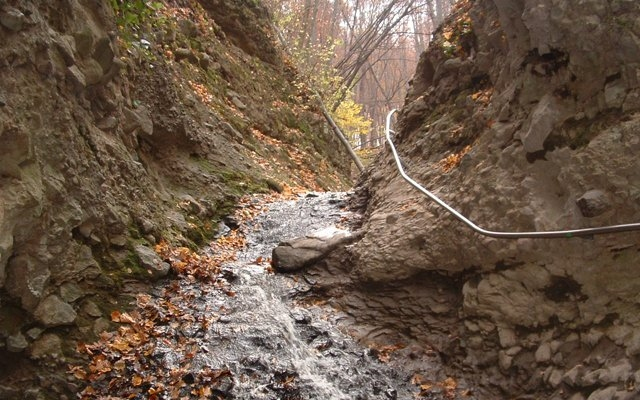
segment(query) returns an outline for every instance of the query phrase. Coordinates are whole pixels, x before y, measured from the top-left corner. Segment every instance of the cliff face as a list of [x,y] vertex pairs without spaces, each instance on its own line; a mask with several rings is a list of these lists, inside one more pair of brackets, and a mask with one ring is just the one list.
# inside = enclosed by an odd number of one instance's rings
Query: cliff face
[[[409,174],[481,226],[491,230],[532,231],[589,227],[640,221],[640,61],[640,4],[636,1],[556,1],[547,0],[525,1],[476,0],[460,2],[454,15],[437,32],[429,50],[422,55],[398,121],[396,141]],[[371,314],[360,318],[372,324],[380,318],[410,337],[434,346],[458,368],[480,370],[479,386],[514,395],[527,392],[554,393],[558,398],[593,399],[634,397],[640,351],[640,279],[637,268],[640,257],[640,233],[607,234],[587,239],[536,239],[502,240],[478,236],[408,185],[397,173],[390,151],[383,152],[360,187],[367,200],[363,239],[351,249],[353,267],[348,273],[362,293],[351,301]]]
[[346,185],[343,156],[304,91],[272,40],[266,11],[251,1],[166,1],[159,10],[112,10],[110,1],[73,1],[39,2],[12,0],[3,3],[0,12],[0,260],[0,370],[7,371],[11,353],[29,355],[32,359],[69,353],[62,339],[88,338],[105,327],[109,310],[118,306],[112,296],[122,290],[122,284],[133,279],[146,280],[167,274],[166,266],[146,260],[147,248],[162,240],[193,246],[203,244],[218,230],[217,222],[243,193],[293,188],[336,189]]

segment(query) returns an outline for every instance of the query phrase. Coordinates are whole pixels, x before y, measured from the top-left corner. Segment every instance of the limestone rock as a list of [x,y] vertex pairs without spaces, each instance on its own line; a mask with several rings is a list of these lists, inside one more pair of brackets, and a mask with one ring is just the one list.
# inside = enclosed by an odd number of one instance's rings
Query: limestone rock
[[72,303],[84,296],[84,292],[76,283],[72,282],[68,282],[61,285],[59,290],[60,292],[60,296],[62,300],[68,303]]
[[76,65],[71,65],[67,70],[67,74],[72,84],[74,84],[77,89],[82,89],[86,87],[87,83],[85,75],[82,72]]
[[115,54],[110,38],[106,36],[98,39],[95,44],[94,51],[92,56],[99,64],[102,68],[102,71],[110,71],[114,61]]
[[29,350],[31,358],[36,359],[41,359],[47,357],[58,356],[62,355],[62,341],[60,337],[54,334],[50,333],[45,333],[32,343]]
[[55,295],[50,295],[40,302],[40,303],[34,312],[34,317],[46,327],[51,327],[65,325],[70,325],[74,323],[77,315],[72,306],[65,302]]
[[595,217],[602,214],[612,208],[611,202],[606,194],[600,190],[590,190],[582,195],[576,202],[583,216],[588,217]]
[[272,251],[272,260],[274,268],[278,271],[283,272],[292,272],[300,270],[312,264],[339,246],[347,243],[353,240],[353,236],[347,231],[341,230],[332,227],[317,232],[306,237],[296,239],[282,243]]
[[94,302],[90,300],[86,301],[82,308],[82,312],[83,311],[88,315],[92,317],[97,318],[101,317],[103,314],[102,312],[95,302]]
[[9,7],[0,13],[0,24],[5,27],[11,31],[16,32],[20,31],[23,27],[26,19],[25,15],[17,9]]
[[17,353],[22,351],[28,347],[28,343],[26,339],[22,333],[19,332],[15,334],[8,337],[6,341],[6,347],[9,352]]
[[538,348],[535,353],[535,358],[536,362],[540,363],[544,363],[549,361],[550,360],[551,360],[552,353],[551,351],[551,347],[549,343],[542,343]]
[[76,50],[81,57],[85,58],[91,55],[92,51],[93,51],[94,39],[93,35],[90,29],[86,28],[87,29],[82,29],[74,33],[74,38],[76,46]]
[[591,393],[587,399],[588,400],[611,400],[615,398],[616,398],[615,395],[617,391],[617,389],[614,385],[610,387],[603,388],[597,389]]
[[100,82],[104,76],[104,72],[100,64],[96,60],[92,59],[87,59],[83,64],[82,71],[85,77],[86,85],[94,85]]
[[123,129],[126,133],[130,133],[136,130],[138,130],[146,135],[153,135],[153,121],[150,112],[147,107],[141,105],[134,109],[128,108],[125,107],[123,111],[125,119]]
[[170,265],[162,260],[154,250],[148,247],[141,245],[137,245],[134,249],[142,267],[148,272],[150,279],[158,279],[167,275],[170,269]]
[[74,65],[76,62],[74,52],[75,54],[75,40],[72,36],[66,35],[62,35],[55,43],[57,48],[65,63],[67,67]]
[[23,255],[12,258],[7,267],[7,275],[6,290],[14,297],[20,299],[23,308],[30,311],[34,310],[40,301],[51,276],[51,273],[47,266],[32,257]]

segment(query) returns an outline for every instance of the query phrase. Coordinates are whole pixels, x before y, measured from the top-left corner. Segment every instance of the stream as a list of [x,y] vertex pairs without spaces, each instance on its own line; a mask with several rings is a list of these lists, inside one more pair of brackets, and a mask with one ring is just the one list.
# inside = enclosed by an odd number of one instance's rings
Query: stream
[[[371,351],[336,329],[341,315],[326,306],[298,307],[294,301],[295,295],[309,289],[303,280],[291,275],[273,274],[263,265],[256,264],[255,259],[271,257],[271,250],[284,240],[295,238],[334,225],[349,217],[349,212],[342,211],[345,193],[313,193],[294,201],[282,201],[268,205],[268,211],[256,217],[246,226],[241,226],[248,245],[238,254],[237,261],[225,264],[223,274],[229,284],[227,293],[186,282],[181,283],[181,292],[191,292],[194,315],[204,313],[214,317],[206,332],[185,332],[196,339],[190,370],[229,370],[227,382],[219,383],[213,394],[221,398],[252,399],[361,399],[413,399],[417,388],[409,383],[409,377],[379,361]],[[185,355],[173,352],[174,346],[158,344],[154,355],[167,369],[176,369]],[[232,298],[227,294],[230,289],[233,293]]]

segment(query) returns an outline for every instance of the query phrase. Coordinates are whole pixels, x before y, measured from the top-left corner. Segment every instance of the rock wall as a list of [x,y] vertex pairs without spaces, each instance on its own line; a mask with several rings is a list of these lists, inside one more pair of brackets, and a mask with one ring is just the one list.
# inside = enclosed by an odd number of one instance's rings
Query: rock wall
[[[305,92],[296,86],[296,75],[272,40],[266,11],[252,1],[165,1],[159,11],[137,14],[112,9],[110,1],[76,1],[38,2],[10,0],[0,4],[0,361],[2,383],[24,353],[34,360],[73,355],[74,349],[67,339],[87,340],[107,327],[110,310],[126,306],[126,301],[113,296],[127,289],[126,282],[150,280],[166,275],[168,268],[149,249],[161,239],[194,247],[206,243],[218,229],[217,223],[243,193],[301,187],[312,189],[340,189],[348,183],[345,158]],[[226,16],[239,14],[247,25],[233,25],[218,12]]]
[[[640,222],[640,40],[640,4],[636,1],[601,1],[523,0],[459,1],[455,12],[436,33],[429,49],[422,55],[397,124],[396,142],[409,174],[481,226],[491,230],[537,231]],[[638,397],[640,354],[640,276],[637,269],[640,258],[640,233],[605,234],[589,238],[500,240],[477,235],[407,184],[397,173],[390,151],[384,151],[359,186],[360,198],[366,202],[363,238],[338,259],[351,266],[342,272],[329,262],[324,271],[350,276],[352,288],[345,292],[327,285],[342,307],[362,321],[378,327],[362,334],[364,340],[375,339],[385,325],[395,334],[433,348],[450,363],[453,375],[474,377],[478,398],[514,397],[531,393],[545,398],[600,399]]]

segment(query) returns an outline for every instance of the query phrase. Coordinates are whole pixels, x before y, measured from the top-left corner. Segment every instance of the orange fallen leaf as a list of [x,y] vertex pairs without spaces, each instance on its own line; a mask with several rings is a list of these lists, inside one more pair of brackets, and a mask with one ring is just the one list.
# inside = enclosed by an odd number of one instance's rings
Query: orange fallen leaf
[[143,379],[142,377],[138,375],[134,375],[131,380],[131,382],[134,387],[138,387],[139,386],[143,383]]

